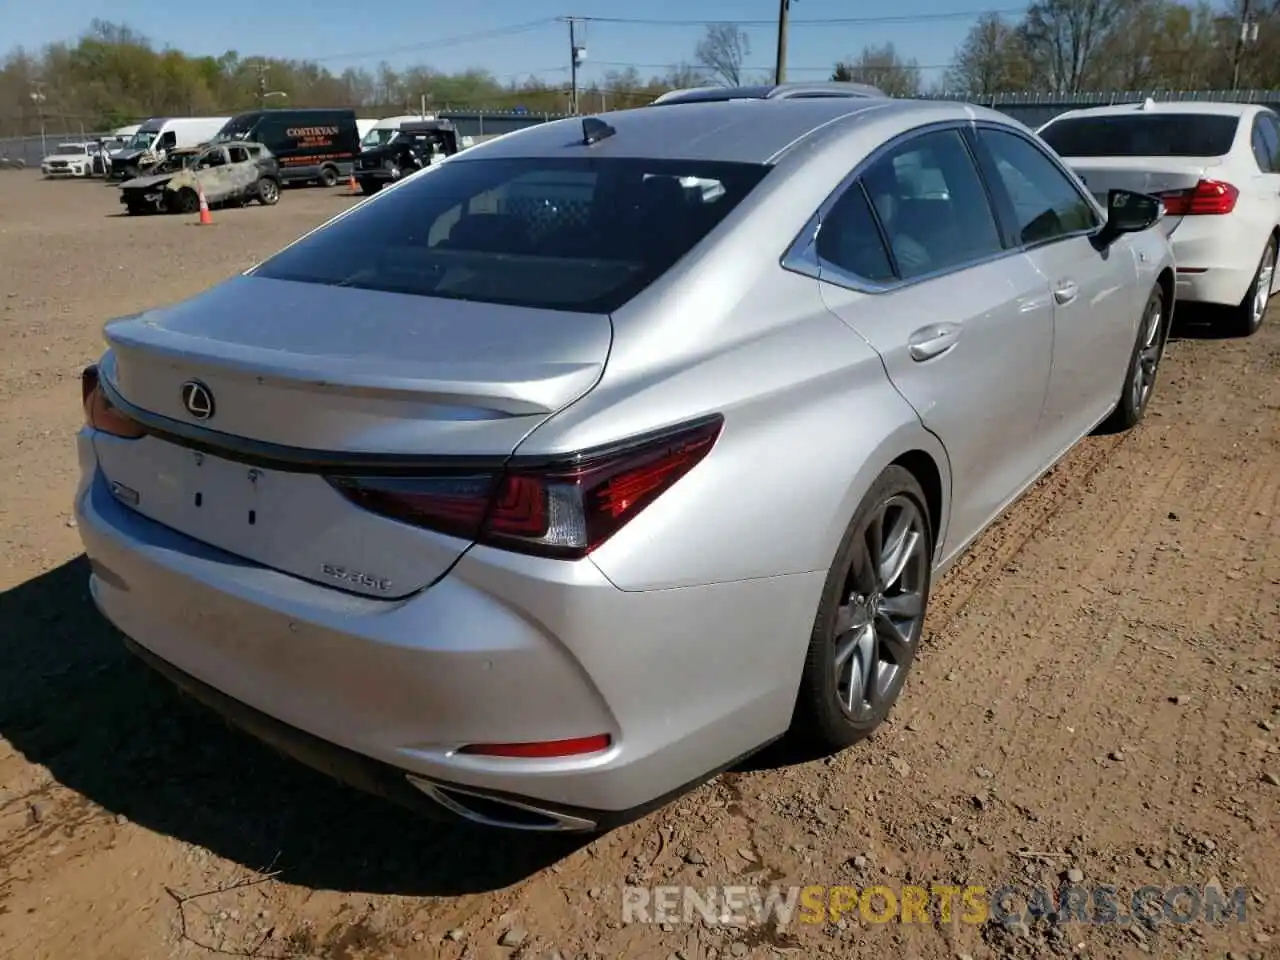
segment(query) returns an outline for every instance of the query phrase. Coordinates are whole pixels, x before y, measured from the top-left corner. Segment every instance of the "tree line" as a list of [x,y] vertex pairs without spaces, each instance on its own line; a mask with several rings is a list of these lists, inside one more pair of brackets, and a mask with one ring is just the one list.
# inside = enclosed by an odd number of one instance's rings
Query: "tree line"
[[[504,82],[484,68],[447,73],[425,64],[396,70],[384,62],[375,69],[349,68],[337,72],[319,62],[226,52],[220,56],[196,56],[157,46],[127,25],[95,20],[75,42],[51,44],[38,52],[15,48],[0,61],[0,137],[38,132],[42,121],[50,131],[103,130],[157,115],[228,115],[260,105],[351,106],[370,116],[431,110],[523,108],[532,113],[564,111],[569,105],[568,72],[554,83],[535,77]],[[978,18],[948,65],[924,64],[900,54],[893,44],[871,45],[833,65],[830,78],[873,83],[893,96],[914,96],[940,92],[973,96],[1020,91],[1067,94],[1099,90],[1145,91],[1280,87],[1280,0],[1233,0],[1230,8],[1168,0],[1036,0],[1019,19],[990,14]],[[688,60],[646,79],[634,68],[611,71],[578,91],[580,109],[590,111],[640,105],[671,89],[714,83],[770,82],[770,73],[746,67],[752,52],[749,34],[733,22],[709,25]],[[925,73],[940,76],[926,85]]]

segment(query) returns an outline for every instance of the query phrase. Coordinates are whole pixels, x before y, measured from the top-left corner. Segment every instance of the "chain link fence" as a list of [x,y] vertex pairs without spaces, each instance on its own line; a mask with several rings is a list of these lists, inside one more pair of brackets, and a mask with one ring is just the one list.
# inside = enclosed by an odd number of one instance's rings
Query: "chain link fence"
[[59,143],[77,141],[91,141],[99,137],[109,136],[111,132],[87,132],[79,129],[71,132],[52,133],[47,131],[43,136],[39,135],[20,137],[0,138],[0,169],[39,168],[42,159],[54,151]]

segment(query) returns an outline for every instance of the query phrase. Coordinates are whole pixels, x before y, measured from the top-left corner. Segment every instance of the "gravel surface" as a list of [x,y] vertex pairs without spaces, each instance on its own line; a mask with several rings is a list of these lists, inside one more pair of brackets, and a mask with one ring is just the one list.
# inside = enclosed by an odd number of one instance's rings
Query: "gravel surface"
[[[229,730],[133,662],[91,605],[70,505],[75,476],[72,437],[80,422],[78,371],[99,354],[104,320],[189,295],[252,264],[350,204],[345,188],[287,190],[278,207],[215,211],[213,227],[197,228],[194,217],[119,217],[116,191],[99,183],[45,183],[32,173],[0,172],[0,552],[0,954],[23,958],[197,958],[219,954],[273,958],[677,958],[812,956],[915,958],[1117,956],[1277,958],[1280,932],[1280,316],[1249,341],[1216,339],[1204,325],[1183,323],[1170,347],[1149,419],[1131,435],[1090,438],[1024,497],[937,587],[926,644],[893,720],[867,742],[830,760],[806,760],[776,748],[650,816],[590,843],[442,828],[331,783]],[[858,910],[829,923],[623,923],[623,885],[974,885],[1058,888],[1115,884],[1122,907],[1141,886],[1247,887],[1245,923],[968,923],[959,918],[876,924]]]

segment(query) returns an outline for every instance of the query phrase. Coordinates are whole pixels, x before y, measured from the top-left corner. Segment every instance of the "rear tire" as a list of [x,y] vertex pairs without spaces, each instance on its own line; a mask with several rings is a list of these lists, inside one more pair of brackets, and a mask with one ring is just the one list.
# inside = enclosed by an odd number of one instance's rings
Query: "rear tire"
[[275,180],[269,177],[265,177],[259,180],[257,188],[257,199],[263,206],[272,206],[278,204],[280,197],[280,184]]
[[382,185],[380,181],[369,179],[362,179],[359,183],[362,194],[367,195],[371,195],[376,193],[380,190]]
[[321,185],[327,188],[333,188],[338,184],[340,177],[339,172],[336,167],[326,166],[321,169],[320,178]]
[[1252,282],[1240,304],[1231,310],[1230,326],[1233,334],[1242,337],[1251,336],[1259,329],[1264,319],[1274,282],[1277,254],[1277,244],[1274,235],[1265,248]]
[[1169,317],[1165,309],[1163,289],[1157,283],[1153,288],[1144,309],[1117,405],[1100,427],[1102,433],[1122,432],[1136,426],[1143,418],[1156,384],[1159,367],[1167,341],[1170,327]]
[[931,584],[933,539],[925,496],[914,475],[893,464],[875,480],[850,522],[828,574],[814,622],[790,731],[808,745],[828,753],[841,750],[865,738],[887,717],[902,689],[920,643]]

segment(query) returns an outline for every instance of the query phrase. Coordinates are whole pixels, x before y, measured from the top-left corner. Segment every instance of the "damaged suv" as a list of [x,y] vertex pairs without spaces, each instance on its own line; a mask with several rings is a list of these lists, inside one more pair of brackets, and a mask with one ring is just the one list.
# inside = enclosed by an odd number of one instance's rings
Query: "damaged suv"
[[158,172],[130,180],[121,185],[121,202],[131,214],[166,212],[193,213],[199,211],[201,191],[209,205],[239,205],[255,200],[264,205],[276,205],[280,196],[280,175],[278,162],[267,148],[257,143],[210,144],[195,151],[175,151]]

